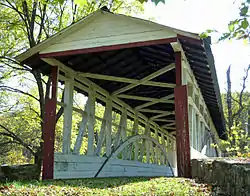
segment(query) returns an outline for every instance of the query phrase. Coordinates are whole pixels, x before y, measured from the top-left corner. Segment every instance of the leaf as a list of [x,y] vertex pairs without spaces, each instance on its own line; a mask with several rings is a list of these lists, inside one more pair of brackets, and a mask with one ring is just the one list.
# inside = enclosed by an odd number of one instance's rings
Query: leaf
[[248,8],[245,4],[244,7],[243,6],[240,10],[240,16],[246,16],[246,15],[248,12]]
[[76,4],[81,7],[86,3],[86,0],[74,0],[75,4]]
[[229,31],[232,32],[235,30],[235,23],[234,22],[230,22],[228,26]]
[[153,3],[154,1],[155,5],[158,5],[158,3],[163,2],[161,3],[165,4],[165,0],[152,0]]
[[201,33],[199,36],[201,36],[199,37],[203,39],[208,37],[208,33],[206,32]]
[[141,3],[148,2],[148,0],[137,0]]
[[59,3],[61,4],[59,5],[63,5],[64,1],[65,0],[57,0],[58,2]]
[[241,27],[245,29],[247,29],[249,27],[249,23],[245,17],[244,19],[241,23]]

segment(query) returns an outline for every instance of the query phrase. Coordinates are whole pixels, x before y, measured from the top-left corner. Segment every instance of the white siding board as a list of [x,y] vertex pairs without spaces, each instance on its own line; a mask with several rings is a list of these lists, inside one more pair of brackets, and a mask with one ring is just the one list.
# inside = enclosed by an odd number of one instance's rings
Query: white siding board
[[[54,174],[54,178],[56,179],[85,178],[89,178],[94,177],[103,162],[107,158],[102,158],[98,157],[82,155],[71,155],[55,154]],[[170,167],[164,165],[148,164],[134,161],[115,159],[111,158],[107,163],[97,177],[104,177],[127,176],[172,176],[172,172]]]
[[176,32],[171,28],[138,19],[130,18],[132,17],[119,16],[112,14],[103,14],[98,17],[94,20],[81,28],[70,35],[61,40],[56,42],[40,52],[41,54],[46,53],[63,51],[90,48],[98,47],[103,46],[114,45],[144,41],[175,37],[177,36]]

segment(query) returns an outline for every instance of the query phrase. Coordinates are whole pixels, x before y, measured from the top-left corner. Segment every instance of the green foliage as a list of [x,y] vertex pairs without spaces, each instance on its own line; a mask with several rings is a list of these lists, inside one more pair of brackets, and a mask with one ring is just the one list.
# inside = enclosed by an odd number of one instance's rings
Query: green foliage
[[0,183],[0,195],[2,191],[3,195],[101,195],[105,196],[112,195],[188,195],[192,196],[193,195],[201,196],[211,195],[211,186],[203,184],[198,184],[194,182],[195,181],[190,179],[176,178],[155,178],[136,177],[132,178],[108,178],[73,180],[42,181],[22,182],[18,182],[6,183],[1,186]]
[[[143,6],[137,0],[116,0],[112,1],[106,0],[97,1],[77,0],[73,1],[69,0],[57,0],[53,1],[39,0],[10,0],[6,1],[0,0],[0,37],[1,41],[0,46],[0,123],[0,149],[1,159],[0,163],[11,163],[15,162],[12,155],[16,153],[24,155],[29,154],[33,156],[41,156],[42,138],[45,103],[45,99],[48,92],[49,81],[48,77],[43,76],[39,70],[32,70],[24,65],[21,65],[13,59],[13,57],[35,45],[100,8],[107,5],[112,12],[116,12],[130,14],[134,12],[143,12]],[[56,137],[55,146],[56,150],[61,151],[62,137],[63,118],[60,117],[56,126]],[[73,116],[72,145],[73,145],[77,136],[77,131],[82,117],[74,112]],[[86,152],[86,137],[84,137],[84,143],[81,152]],[[100,122],[97,122],[95,130],[99,130]],[[29,153],[24,153],[27,149]],[[33,160],[29,158],[27,162]]]
[[[250,8],[250,1],[246,0],[241,4],[241,6],[239,10],[239,15],[235,20],[229,21],[228,26],[228,31],[223,33],[219,39],[219,41],[225,40],[228,39],[240,39],[246,41],[244,42],[249,42],[250,40],[250,27],[249,23],[250,11],[249,6]],[[201,39],[202,38],[208,37],[210,33],[215,32],[217,31],[215,30],[210,30],[210,29],[200,34]]]
[[221,143],[221,149],[225,151],[225,153],[226,151],[228,156],[248,156],[250,152],[249,143],[250,145],[250,138],[247,133],[243,130],[240,130],[239,127],[234,126],[232,128],[227,141],[222,140]]

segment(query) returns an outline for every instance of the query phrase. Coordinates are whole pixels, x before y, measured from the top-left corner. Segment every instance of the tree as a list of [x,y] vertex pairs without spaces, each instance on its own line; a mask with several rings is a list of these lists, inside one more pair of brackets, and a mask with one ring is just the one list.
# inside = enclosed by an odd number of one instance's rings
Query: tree
[[[125,12],[142,11],[143,9],[140,3],[136,1],[129,1],[115,0],[111,1],[105,0],[96,1],[66,0],[55,0],[51,1],[47,0],[0,0],[1,23],[0,24],[0,36],[1,40],[0,47],[0,88],[1,98],[10,98],[12,105],[5,100],[6,105],[0,108],[5,112],[0,117],[0,140],[1,144],[21,145],[35,157],[35,162],[40,169],[41,165],[43,144],[43,124],[45,112],[45,101],[48,97],[50,93],[50,89],[51,77],[43,76],[40,70],[33,70],[25,65],[15,61],[13,57],[22,52],[34,46],[64,28],[74,23],[88,14],[96,10],[105,5],[107,5],[112,12]],[[29,102],[21,103],[14,96],[20,96]],[[63,112],[63,108],[59,108],[56,119],[59,119]],[[31,88],[37,88],[32,92],[27,92]],[[35,116],[35,119],[27,118],[27,116]],[[8,151],[7,146],[4,150]],[[6,93],[10,93],[7,97]],[[26,107],[30,107],[28,111]]]
[[250,92],[245,92],[246,86],[246,81],[247,81],[250,69],[250,64],[245,71],[245,75],[242,80],[242,88],[240,92],[232,92],[231,87],[231,66],[228,67],[227,74],[227,93],[222,96],[223,100],[224,112],[225,112],[227,127],[227,132],[229,137],[229,141],[223,141],[222,143],[224,147],[228,154],[234,156],[238,154],[239,151],[242,154],[250,152],[250,150],[248,147],[250,140],[250,135],[247,130],[246,125],[248,123],[250,116],[249,117],[250,109],[250,99],[249,101]]

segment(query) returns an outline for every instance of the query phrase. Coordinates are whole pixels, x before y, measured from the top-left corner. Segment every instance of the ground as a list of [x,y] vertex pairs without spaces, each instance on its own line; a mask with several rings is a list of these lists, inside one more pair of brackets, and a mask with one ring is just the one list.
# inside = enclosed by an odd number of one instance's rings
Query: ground
[[149,196],[158,195],[178,195],[182,196],[189,195],[189,196],[196,195],[211,195],[211,186],[203,184],[196,184],[193,180],[181,178],[168,178],[162,177],[156,178],[135,177],[131,178],[108,178],[90,179],[68,180],[40,181],[12,182],[7,182],[0,184],[0,195],[58,195],[99,195],[103,196],[107,195],[111,196],[120,195],[151,195]]

